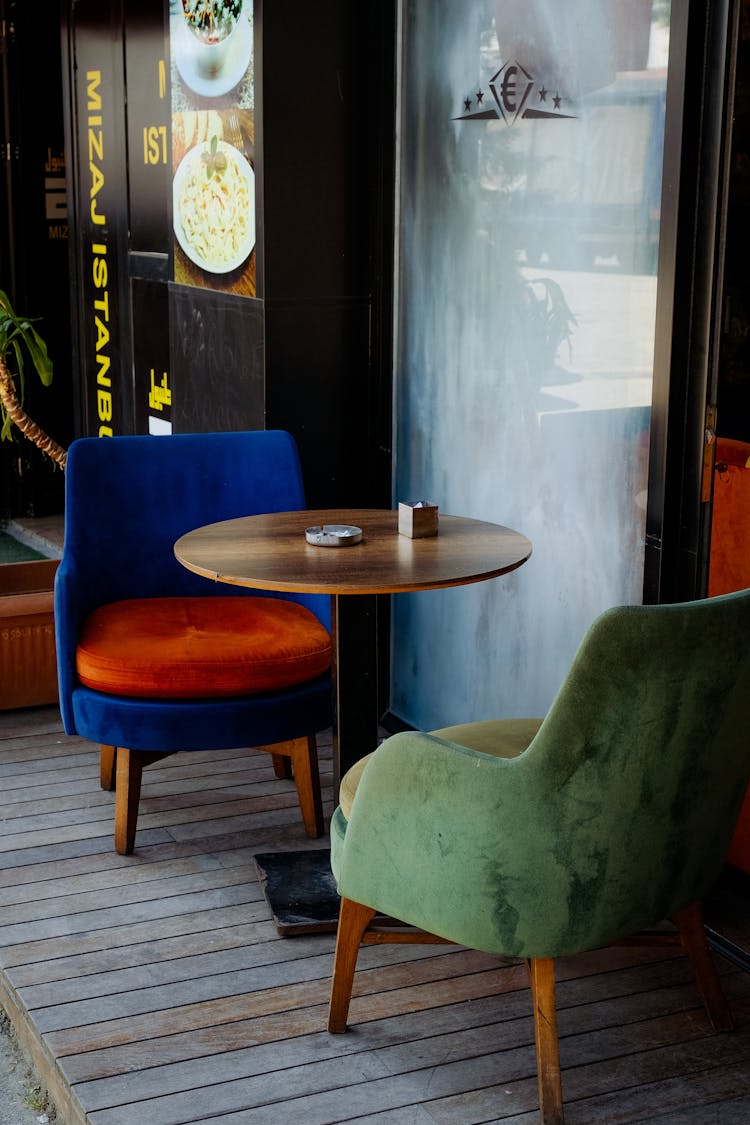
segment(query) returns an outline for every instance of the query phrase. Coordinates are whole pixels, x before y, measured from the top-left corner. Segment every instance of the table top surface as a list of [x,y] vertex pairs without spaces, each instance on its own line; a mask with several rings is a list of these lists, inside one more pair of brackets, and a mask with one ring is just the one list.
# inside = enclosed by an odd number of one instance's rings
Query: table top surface
[[[398,533],[398,510],[344,509],[336,510],[308,510],[243,517],[200,527],[180,537],[173,548],[176,558],[192,572],[225,583],[275,591],[341,594],[378,594],[442,588],[487,580],[507,573],[522,565],[532,553],[532,544],[524,535],[501,525],[458,516],[440,514],[438,536],[412,539]],[[323,524],[353,525],[363,529],[362,542],[344,547],[324,547],[308,544],[304,529]]]

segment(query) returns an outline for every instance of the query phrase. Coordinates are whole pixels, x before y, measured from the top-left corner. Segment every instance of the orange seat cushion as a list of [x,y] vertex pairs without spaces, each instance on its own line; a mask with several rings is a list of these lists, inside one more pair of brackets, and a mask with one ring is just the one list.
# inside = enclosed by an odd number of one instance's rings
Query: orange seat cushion
[[213,596],[136,599],[107,604],[94,611],[84,624],[77,650],[77,673],[82,683],[93,689],[117,695],[158,698],[222,697],[272,691],[307,681],[325,672],[331,664],[331,640],[328,631],[308,609],[293,602],[265,597],[229,597]]

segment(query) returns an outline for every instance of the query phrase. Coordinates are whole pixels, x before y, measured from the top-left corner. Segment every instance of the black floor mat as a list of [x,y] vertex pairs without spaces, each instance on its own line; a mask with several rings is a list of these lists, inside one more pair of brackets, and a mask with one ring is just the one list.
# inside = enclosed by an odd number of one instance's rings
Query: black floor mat
[[330,865],[330,852],[327,848],[303,851],[281,851],[273,853],[259,853],[254,856],[258,871],[260,884],[279,933],[288,936],[299,934],[336,931],[339,911],[339,898]]

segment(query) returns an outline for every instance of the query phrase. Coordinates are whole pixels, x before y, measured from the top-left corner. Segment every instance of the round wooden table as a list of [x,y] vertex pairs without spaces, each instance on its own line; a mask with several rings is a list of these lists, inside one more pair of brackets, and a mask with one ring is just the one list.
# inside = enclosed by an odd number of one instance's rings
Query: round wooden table
[[[529,558],[533,546],[525,536],[504,526],[458,516],[440,515],[438,536],[412,539],[398,533],[398,514],[396,510],[349,509],[343,510],[310,510],[243,517],[198,528],[181,537],[174,546],[175,557],[187,568],[214,581],[272,591],[331,595],[334,782],[335,795],[343,772],[378,745],[379,723],[377,599],[381,595],[442,588],[488,580],[514,571]],[[327,849],[259,854],[255,856],[260,882],[278,930],[283,935],[336,931],[339,901]],[[319,547],[306,542],[305,528],[327,524],[357,526],[364,532],[362,542],[344,547]]]
[[[280,592],[327,593],[332,596],[335,706],[334,746],[336,778],[377,745],[378,716],[374,595],[437,589],[487,580],[514,571],[530,557],[532,544],[524,535],[501,525],[452,515],[439,515],[439,535],[413,539],[399,534],[397,510],[349,509],[343,510],[309,510],[242,517],[198,528],[181,537],[174,546],[175,556],[185,567],[214,581]],[[324,524],[357,526],[363,530],[363,542],[339,548],[313,546],[306,541],[305,528]]]

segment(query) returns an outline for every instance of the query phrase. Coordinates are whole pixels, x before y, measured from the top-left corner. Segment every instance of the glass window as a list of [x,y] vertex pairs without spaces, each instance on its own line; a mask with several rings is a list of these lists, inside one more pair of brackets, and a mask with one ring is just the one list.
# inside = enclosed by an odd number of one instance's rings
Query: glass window
[[533,557],[514,574],[473,586],[394,598],[392,711],[419,728],[494,716],[545,713],[587,625],[605,607],[642,599],[669,14],[669,4],[624,0],[609,5],[597,0],[504,0],[458,4],[445,0],[408,0],[403,9],[396,327],[395,500],[430,498],[444,511],[512,526],[533,540]]

